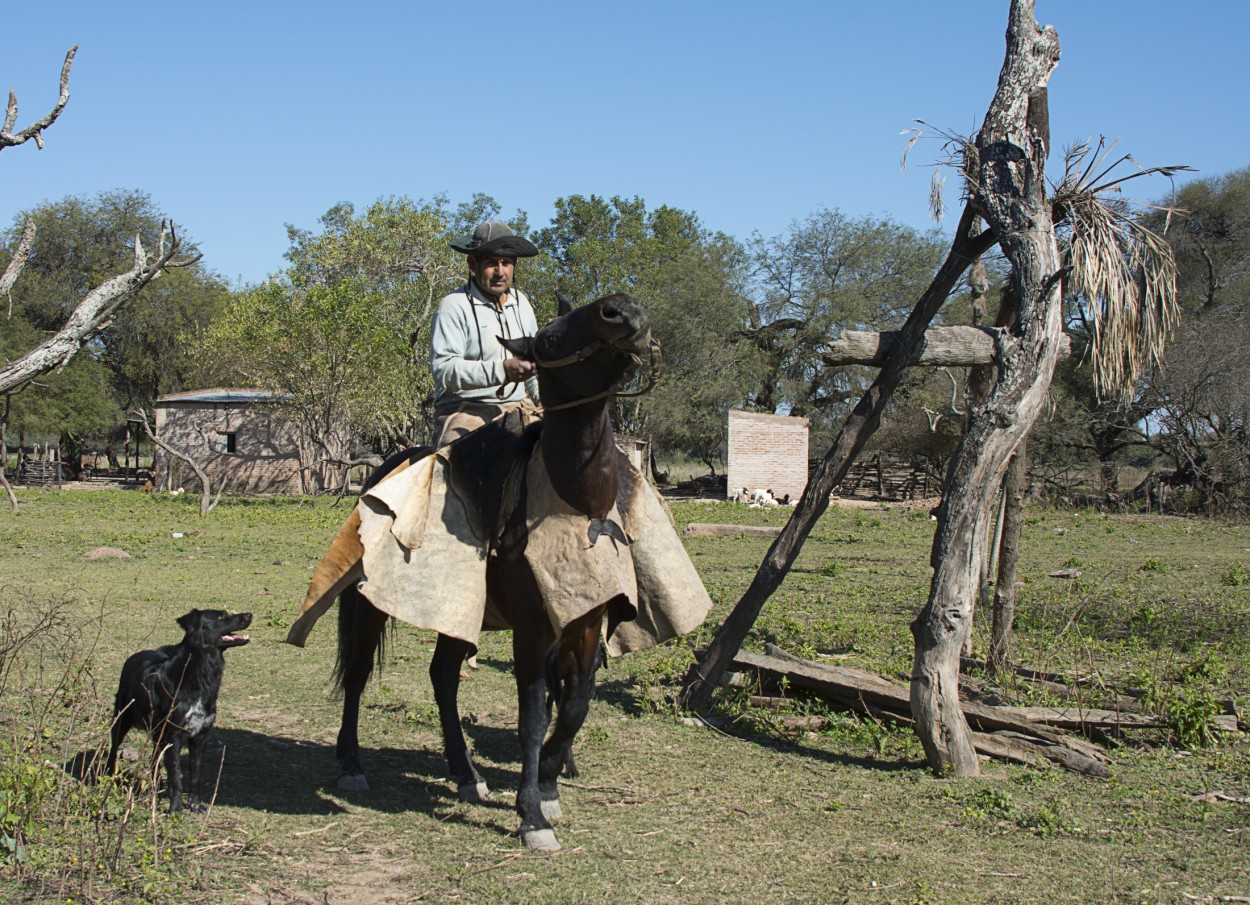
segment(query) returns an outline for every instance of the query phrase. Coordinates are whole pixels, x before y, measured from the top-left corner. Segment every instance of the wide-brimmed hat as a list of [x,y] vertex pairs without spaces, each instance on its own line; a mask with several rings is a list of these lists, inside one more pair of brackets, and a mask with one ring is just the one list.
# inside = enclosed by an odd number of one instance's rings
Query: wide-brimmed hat
[[538,255],[538,249],[531,242],[515,233],[507,224],[497,221],[485,221],[476,227],[472,235],[459,238],[448,243],[452,249],[463,254],[479,257],[530,257]]

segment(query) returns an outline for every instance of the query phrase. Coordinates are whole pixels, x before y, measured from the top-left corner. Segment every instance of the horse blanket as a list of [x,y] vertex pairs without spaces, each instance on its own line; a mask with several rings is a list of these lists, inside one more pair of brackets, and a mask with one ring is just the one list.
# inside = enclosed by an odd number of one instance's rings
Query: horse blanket
[[[315,571],[301,611],[286,640],[302,647],[313,625],[345,588],[355,583],[374,606],[403,622],[477,644],[480,631],[510,628],[487,593],[486,572],[490,526],[452,473],[454,465],[441,450],[397,469],[363,495]],[[606,602],[613,609],[615,629],[606,642],[611,656],[647,648],[697,628],[713,605],[681,542],[663,499],[622,454],[620,488],[614,509],[603,519],[591,519],[563,502],[550,484],[539,449],[534,447],[508,482],[524,481],[524,488],[505,487],[505,515],[515,505],[525,505],[526,558],[542,593],[552,627],[557,634],[572,621]]]

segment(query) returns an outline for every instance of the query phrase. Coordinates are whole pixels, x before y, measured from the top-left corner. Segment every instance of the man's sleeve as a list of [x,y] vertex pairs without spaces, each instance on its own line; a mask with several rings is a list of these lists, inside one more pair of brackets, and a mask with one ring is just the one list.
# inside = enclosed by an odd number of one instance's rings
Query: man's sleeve
[[468,319],[472,315],[452,299],[445,299],[440,305],[434,319],[431,340],[431,369],[436,385],[454,394],[497,386],[505,381],[503,361],[480,361],[466,356],[481,353],[476,347],[476,334],[470,332],[471,324]]

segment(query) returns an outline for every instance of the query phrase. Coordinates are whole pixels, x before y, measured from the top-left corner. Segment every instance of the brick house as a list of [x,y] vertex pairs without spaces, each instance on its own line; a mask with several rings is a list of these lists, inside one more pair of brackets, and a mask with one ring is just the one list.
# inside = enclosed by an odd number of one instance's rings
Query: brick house
[[729,410],[728,418],[727,486],[730,494],[742,488],[771,490],[776,498],[788,494],[792,500],[800,497],[806,487],[809,475],[809,422],[807,418]]
[[[154,406],[155,432],[160,439],[200,460],[215,488],[225,479],[225,491],[232,494],[292,494],[310,492],[324,485],[329,475],[301,474],[299,435],[293,426],[278,416],[277,399],[267,390],[242,388],[216,388],[159,396]],[[154,483],[159,487],[167,486],[198,490],[200,485],[193,471],[185,462],[175,459],[157,447],[153,467]],[[205,459],[205,440],[210,450]]]

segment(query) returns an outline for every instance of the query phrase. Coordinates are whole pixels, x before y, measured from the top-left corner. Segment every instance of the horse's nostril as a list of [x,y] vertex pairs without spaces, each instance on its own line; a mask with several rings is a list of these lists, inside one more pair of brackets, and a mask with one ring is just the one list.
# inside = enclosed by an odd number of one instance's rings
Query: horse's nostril
[[622,318],[622,315],[620,309],[611,305],[605,305],[602,309],[601,313],[605,320],[618,320]]

